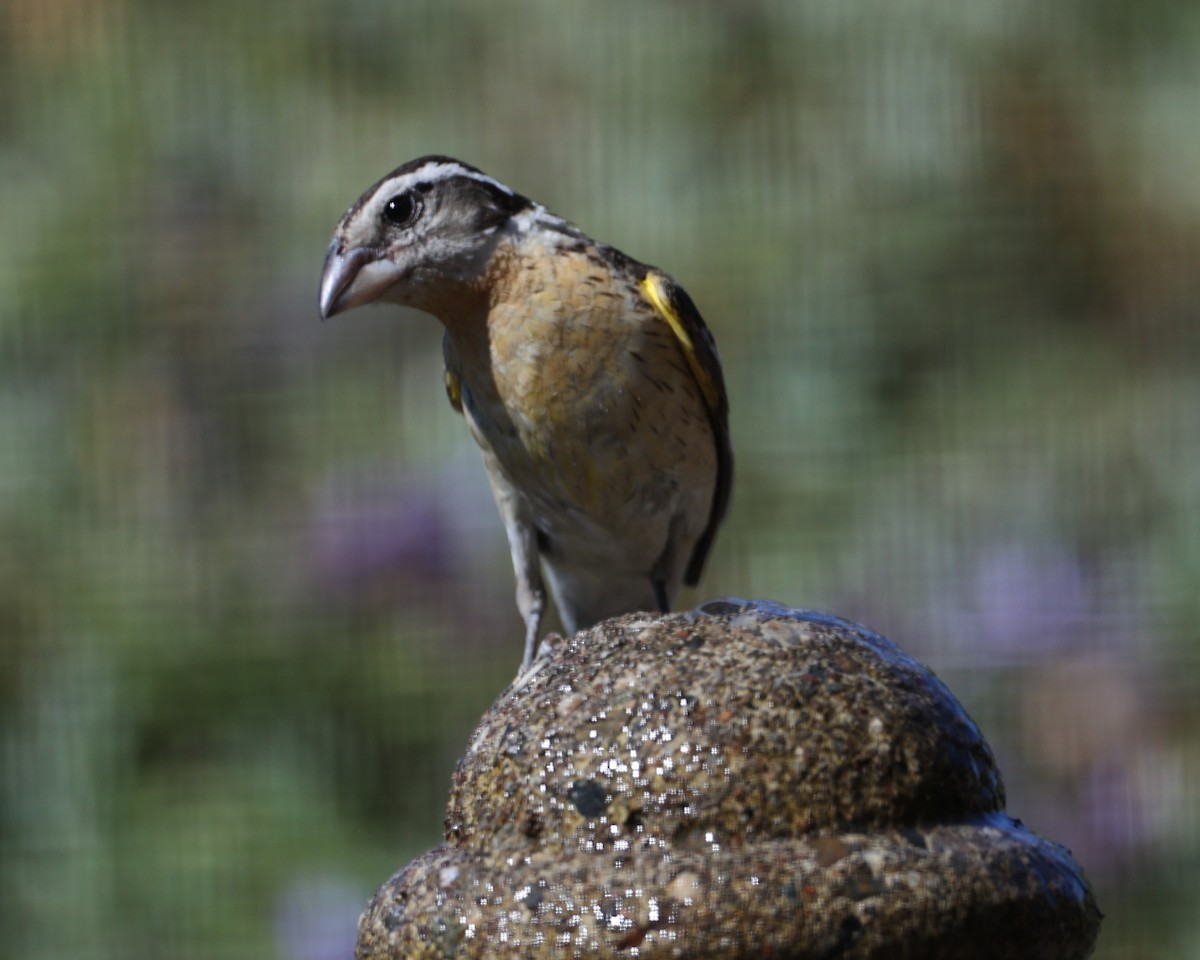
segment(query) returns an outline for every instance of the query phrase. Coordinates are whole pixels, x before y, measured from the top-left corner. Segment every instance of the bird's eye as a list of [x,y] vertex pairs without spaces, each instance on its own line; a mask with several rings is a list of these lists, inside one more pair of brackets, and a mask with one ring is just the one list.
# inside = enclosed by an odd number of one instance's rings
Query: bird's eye
[[383,216],[386,221],[393,225],[402,227],[410,225],[416,218],[420,211],[420,204],[411,192],[406,192],[397,195],[388,200],[383,209]]

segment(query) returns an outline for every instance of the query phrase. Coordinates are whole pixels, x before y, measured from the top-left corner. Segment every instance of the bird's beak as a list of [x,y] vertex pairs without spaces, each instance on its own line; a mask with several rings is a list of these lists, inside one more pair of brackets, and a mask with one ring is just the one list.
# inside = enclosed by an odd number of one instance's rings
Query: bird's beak
[[319,305],[322,318],[326,319],[357,306],[375,301],[389,288],[402,279],[403,274],[399,267],[389,259],[379,257],[377,251],[362,247],[343,250],[339,241],[335,239],[328,250],[321,280]]

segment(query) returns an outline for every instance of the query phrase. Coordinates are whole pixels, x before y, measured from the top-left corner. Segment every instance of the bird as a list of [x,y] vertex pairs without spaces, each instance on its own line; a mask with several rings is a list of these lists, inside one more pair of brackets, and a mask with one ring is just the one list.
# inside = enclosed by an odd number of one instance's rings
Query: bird
[[370,186],[339,220],[325,258],[319,293],[320,314],[324,319],[365,304],[394,304],[430,314],[443,325],[444,389],[478,445],[508,539],[516,583],[516,604],[525,626],[522,671],[534,661],[549,590],[569,635],[619,614],[644,611],[668,612],[681,585],[696,586],[729,504],[734,474],[727,391],[715,342],[691,298],[671,276],[591,237],[571,223],[469,164],[442,154],[409,160]]

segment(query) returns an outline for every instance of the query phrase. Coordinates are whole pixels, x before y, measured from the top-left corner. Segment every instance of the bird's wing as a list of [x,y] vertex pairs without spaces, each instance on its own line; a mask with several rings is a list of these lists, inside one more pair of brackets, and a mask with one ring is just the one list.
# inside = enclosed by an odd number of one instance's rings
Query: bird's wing
[[463,414],[462,391],[461,383],[456,373],[447,367],[444,372],[444,383],[448,401],[454,410],[460,414]]
[[444,385],[449,403],[456,412],[463,414],[463,401],[461,376],[459,372],[460,368],[460,361],[448,332],[443,335]]
[[708,522],[694,549],[685,572],[685,581],[690,587],[697,584],[718,527],[728,509],[733,479],[733,456],[728,425],[728,400],[721,366],[715,343],[697,308],[687,293],[667,275],[651,269],[640,282],[641,290],[656,311],[668,324],[681,348],[706,404],[717,453],[717,477]]

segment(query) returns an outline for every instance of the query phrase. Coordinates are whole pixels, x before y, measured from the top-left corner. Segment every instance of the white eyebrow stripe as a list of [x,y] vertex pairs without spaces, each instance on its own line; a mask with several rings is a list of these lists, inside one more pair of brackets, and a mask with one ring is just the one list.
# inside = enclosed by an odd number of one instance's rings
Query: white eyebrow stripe
[[549,225],[559,230],[574,235],[578,235],[580,231],[563,218],[551,213],[541,204],[534,203],[529,207],[520,211],[512,217],[512,221],[518,230],[526,231],[532,228],[537,224]]
[[515,192],[509,187],[489,176],[456,163],[448,163],[441,161],[431,161],[430,163],[402,176],[386,182],[381,189],[386,189],[390,192],[400,192],[418,183],[435,183],[458,177],[474,180],[491,186],[509,196],[515,196]]

